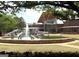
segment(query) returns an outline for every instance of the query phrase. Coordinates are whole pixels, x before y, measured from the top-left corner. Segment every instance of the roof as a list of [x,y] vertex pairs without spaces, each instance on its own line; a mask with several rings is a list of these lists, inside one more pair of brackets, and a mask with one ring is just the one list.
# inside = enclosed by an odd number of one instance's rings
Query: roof
[[79,26],[79,19],[75,20],[67,20],[64,24],[64,26]]
[[43,12],[38,21],[39,22],[43,23],[43,22],[48,20],[55,19],[57,17],[52,14],[53,13],[47,12]]

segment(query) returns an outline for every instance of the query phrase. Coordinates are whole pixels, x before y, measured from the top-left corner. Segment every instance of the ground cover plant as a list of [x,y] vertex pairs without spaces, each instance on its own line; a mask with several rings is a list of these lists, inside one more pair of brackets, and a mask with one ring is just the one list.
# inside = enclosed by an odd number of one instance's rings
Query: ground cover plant
[[1,54],[6,54],[4,55],[8,54],[8,57],[79,57],[79,53],[77,52],[72,53],[74,52],[30,52],[30,51],[22,53],[18,52],[7,52],[3,51],[1,52],[0,53]]

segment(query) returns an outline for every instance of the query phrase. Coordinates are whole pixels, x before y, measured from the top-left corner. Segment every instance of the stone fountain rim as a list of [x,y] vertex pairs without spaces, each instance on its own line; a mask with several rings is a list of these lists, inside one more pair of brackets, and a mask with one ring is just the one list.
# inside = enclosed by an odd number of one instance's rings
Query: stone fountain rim
[[48,44],[59,43],[63,43],[68,42],[75,41],[75,39],[69,38],[62,38],[65,40],[0,40],[0,43],[6,43],[19,44]]

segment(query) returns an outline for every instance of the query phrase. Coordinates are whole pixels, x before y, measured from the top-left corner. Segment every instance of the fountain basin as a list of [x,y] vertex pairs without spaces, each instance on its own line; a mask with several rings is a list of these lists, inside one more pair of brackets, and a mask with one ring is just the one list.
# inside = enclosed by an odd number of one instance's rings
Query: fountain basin
[[62,39],[58,40],[41,40],[43,39],[39,40],[35,39],[37,40],[0,40],[0,43],[6,43],[19,44],[49,44],[58,43],[62,43],[74,41],[74,39],[68,38],[63,38],[63,41]]

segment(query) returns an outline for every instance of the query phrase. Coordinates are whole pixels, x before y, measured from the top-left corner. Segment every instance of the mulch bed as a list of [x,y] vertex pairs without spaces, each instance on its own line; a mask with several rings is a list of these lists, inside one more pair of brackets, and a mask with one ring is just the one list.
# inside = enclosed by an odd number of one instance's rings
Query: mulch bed
[[7,43],[20,44],[47,44],[58,43],[62,43],[74,41],[74,39],[69,39],[71,38],[65,39],[63,37],[63,40],[0,40],[0,43]]

